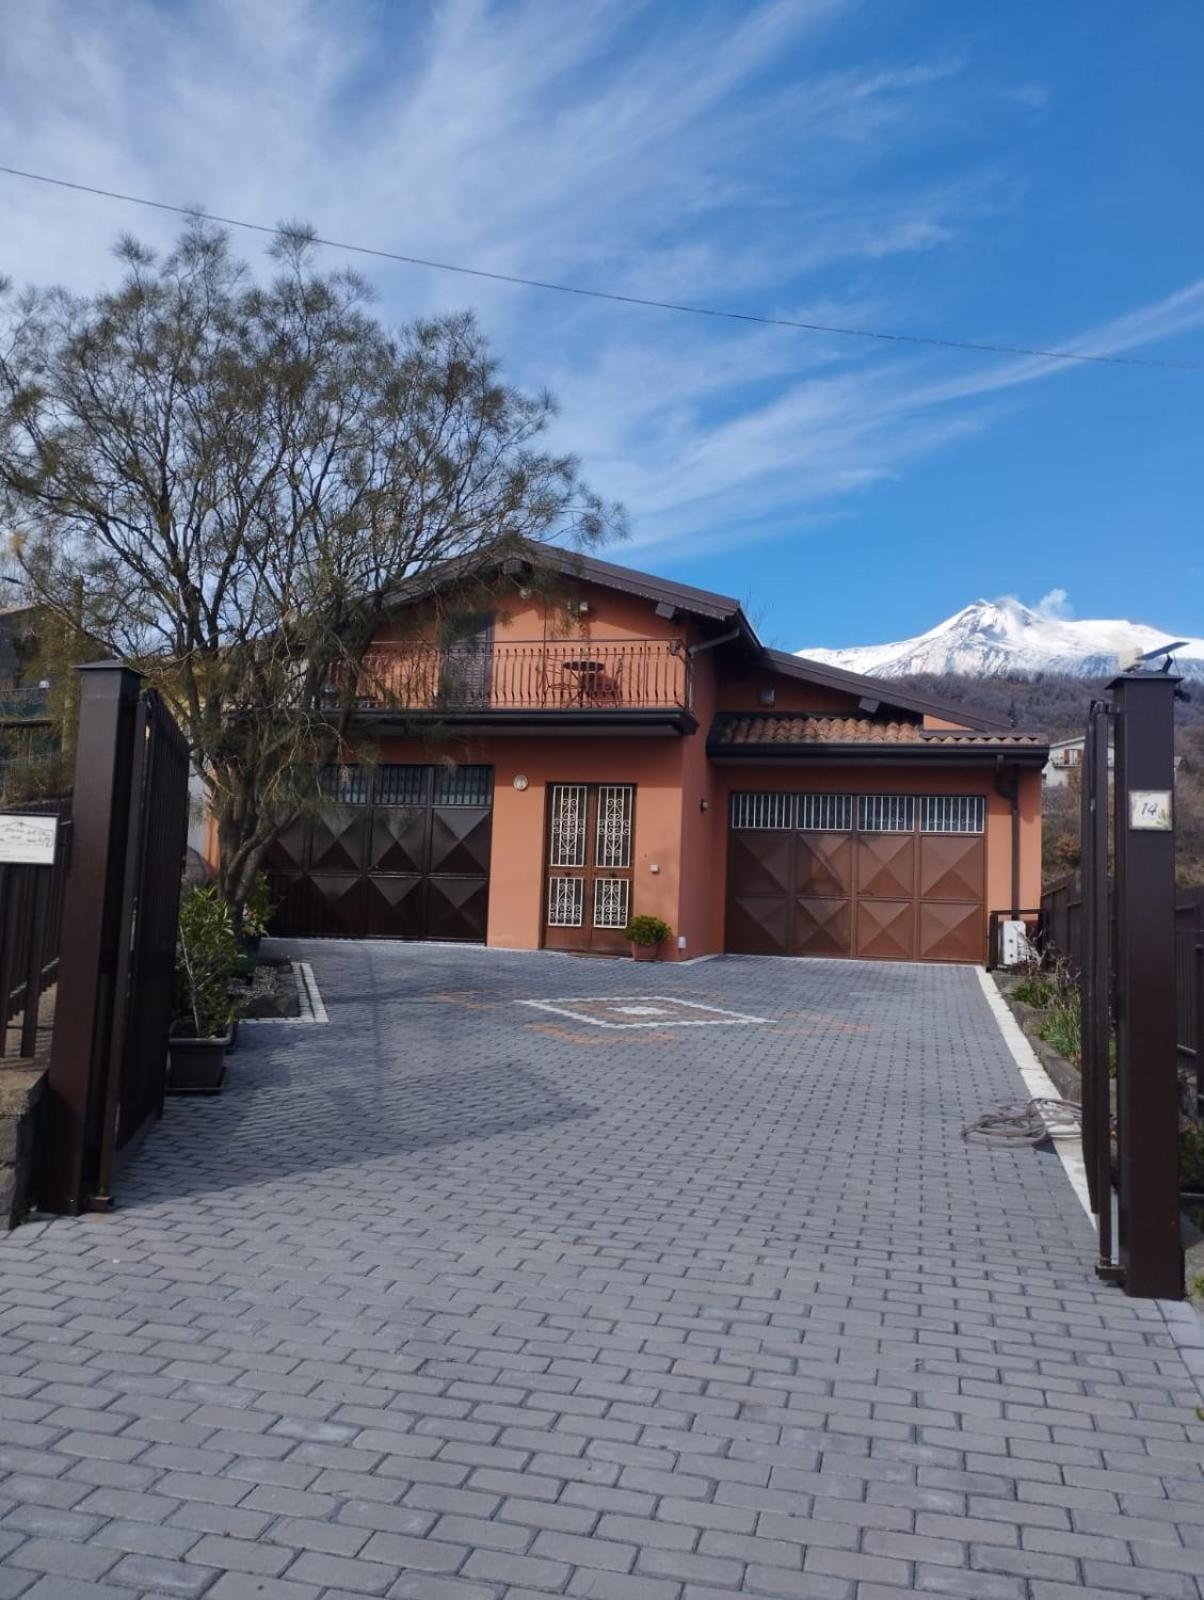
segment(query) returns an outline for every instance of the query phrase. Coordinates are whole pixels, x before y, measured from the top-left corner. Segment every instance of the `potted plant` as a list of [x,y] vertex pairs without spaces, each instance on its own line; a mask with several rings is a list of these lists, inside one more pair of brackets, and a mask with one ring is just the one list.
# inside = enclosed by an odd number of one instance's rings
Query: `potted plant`
[[169,1037],[168,1092],[183,1094],[218,1093],[221,1088],[238,1005],[230,990],[239,965],[239,951],[230,911],[215,885],[193,888],[182,900],[178,927],[175,978],[175,1017]]
[[243,906],[241,928],[242,943],[246,949],[254,951],[258,949],[262,938],[267,934],[269,922],[277,906],[271,891],[267,874],[261,871],[255,874]]
[[624,931],[631,947],[632,956],[635,960],[650,961],[658,959],[660,947],[672,934],[668,924],[659,917],[648,915],[637,915],[630,919]]

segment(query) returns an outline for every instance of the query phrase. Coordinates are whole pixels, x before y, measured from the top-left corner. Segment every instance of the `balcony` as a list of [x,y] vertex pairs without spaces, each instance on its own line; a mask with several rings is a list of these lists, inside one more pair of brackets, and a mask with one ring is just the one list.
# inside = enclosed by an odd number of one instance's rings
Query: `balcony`
[[468,642],[459,646],[410,641],[376,646],[365,656],[355,684],[355,717],[361,723],[446,723],[496,731],[553,727],[583,731],[663,726],[686,732],[697,725],[690,713],[690,659],[681,640],[573,639],[548,641]]
[[46,721],[50,718],[49,700],[51,687],[46,681],[35,685],[0,685],[0,724]]

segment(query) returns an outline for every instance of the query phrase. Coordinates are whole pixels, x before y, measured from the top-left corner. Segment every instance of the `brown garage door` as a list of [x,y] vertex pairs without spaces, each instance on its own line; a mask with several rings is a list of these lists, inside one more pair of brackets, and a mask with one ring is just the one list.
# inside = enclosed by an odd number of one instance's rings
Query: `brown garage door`
[[270,931],[280,935],[484,941],[486,935],[493,790],[493,767],[383,764],[371,769],[350,765],[328,769],[322,784],[327,800],[319,815],[301,818],[274,843],[266,868],[276,905]]
[[743,792],[731,796],[725,947],[731,952],[966,962],[982,961],[985,953],[985,799],[981,796],[883,794]]

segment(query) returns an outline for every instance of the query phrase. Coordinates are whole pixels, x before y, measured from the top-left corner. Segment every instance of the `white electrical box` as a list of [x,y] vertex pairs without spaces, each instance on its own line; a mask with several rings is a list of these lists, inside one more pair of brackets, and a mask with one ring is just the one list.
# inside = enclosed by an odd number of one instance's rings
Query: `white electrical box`
[[1021,920],[1005,920],[1000,925],[1000,964],[1005,968],[1018,966],[1037,959],[1037,952],[1028,936],[1026,924]]

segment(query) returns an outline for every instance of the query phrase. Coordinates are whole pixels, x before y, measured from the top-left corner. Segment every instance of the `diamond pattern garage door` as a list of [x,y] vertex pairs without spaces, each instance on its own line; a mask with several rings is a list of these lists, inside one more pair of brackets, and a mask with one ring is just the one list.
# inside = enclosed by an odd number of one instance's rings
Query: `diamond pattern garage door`
[[981,796],[943,796],[747,793],[733,795],[729,836],[725,949],[739,953],[861,957],[871,959],[979,962],[985,954],[985,802]]
[[318,816],[301,820],[277,840],[267,866],[277,905],[271,932],[293,936],[375,937],[483,942],[486,934],[491,834],[492,767],[445,768],[426,765],[385,765],[371,772],[352,766],[329,770],[324,786],[331,799]]

